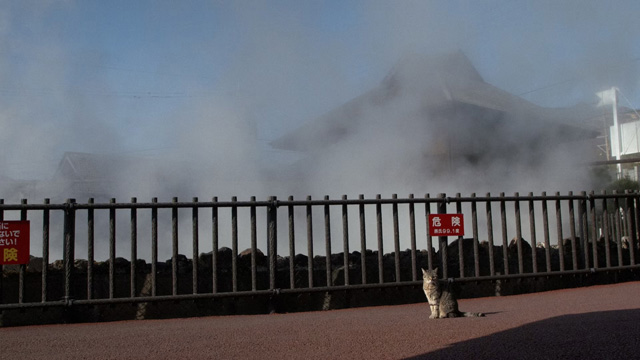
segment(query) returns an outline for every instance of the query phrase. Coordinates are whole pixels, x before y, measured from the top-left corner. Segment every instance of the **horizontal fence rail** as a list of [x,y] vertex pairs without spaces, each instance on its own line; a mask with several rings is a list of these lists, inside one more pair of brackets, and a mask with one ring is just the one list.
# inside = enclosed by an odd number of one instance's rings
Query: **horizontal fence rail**
[[[362,194],[358,198],[282,199],[277,198],[221,201],[217,199],[159,202],[156,197],[150,202],[138,202],[136,197],[123,204],[115,201],[79,203],[72,199],[58,205],[46,200],[41,204],[5,204],[0,199],[0,220],[30,220],[31,258],[29,265],[0,265],[0,310],[39,307],[147,302],[303,293],[420,285],[422,269],[438,269],[443,278],[463,282],[552,276],[638,268],[639,193],[574,193],[563,194],[460,196],[431,195],[366,199]],[[430,236],[429,214],[463,214],[465,236]]]

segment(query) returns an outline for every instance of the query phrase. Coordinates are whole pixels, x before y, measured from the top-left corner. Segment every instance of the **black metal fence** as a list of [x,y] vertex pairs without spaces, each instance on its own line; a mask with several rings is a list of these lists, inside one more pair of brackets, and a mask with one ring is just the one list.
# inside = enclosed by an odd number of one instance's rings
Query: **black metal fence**
[[[575,193],[564,194],[477,196],[425,196],[358,198],[323,199],[283,200],[272,197],[264,201],[217,200],[181,202],[176,198],[169,202],[139,203],[134,197],[130,202],[78,203],[72,199],[64,203],[6,204],[0,200],[0,220],[29,220],[31,224],[31,262],[27,265],[6,265],[0,268],[0,309],[145,302],[318,292],[419,285],[421,280],[420,268],[439,268],[443,277],[458,281],[478,281],[574,274],[637,268],[640,193]],[[465,238],[429,236],[428,214],[461,213],[465,220]],[[60,255],[62,260],[51,261],[52,253]],[[160,261],[163,251],[170,257],[168,261]]]

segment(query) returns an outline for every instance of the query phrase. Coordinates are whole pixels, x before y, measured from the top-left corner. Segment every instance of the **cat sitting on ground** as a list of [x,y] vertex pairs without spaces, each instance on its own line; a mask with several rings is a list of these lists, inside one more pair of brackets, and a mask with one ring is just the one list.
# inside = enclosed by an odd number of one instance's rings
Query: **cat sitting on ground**
[[431,312],[430,319],[453,317],[481,317],[485,315],[482,313],[460,312],[458,309],[458,304],[448,281],[439,280],[437,274],[438,268],[431,270],[422,269],[423,275],[423,289],[427,298]]

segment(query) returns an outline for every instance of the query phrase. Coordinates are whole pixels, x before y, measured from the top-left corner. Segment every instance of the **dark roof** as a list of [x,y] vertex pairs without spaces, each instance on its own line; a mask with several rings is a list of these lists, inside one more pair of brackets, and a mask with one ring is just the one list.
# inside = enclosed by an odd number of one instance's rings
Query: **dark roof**
[[324,147],[338,141],[360,122],[367,120],[362,118],[366,111],[377,108],[381,109],[390,104],[392,100],[405,95],[415,96],[419,99],[418,105],[428,111],[457,104],[463,104],[505,113],[517,113],[519,117],[538,121],[547,122],[551,125],[563,127],[563,133],[577,132],[586,137],[594,136],[593,132],[573,126],[564,120],[573,115],[572,110],[563,110],[543,108],[485,82],[466,56],[461,51],[439,56],[412,55],[401,59],[379,86],[289,133],[270,143],[276,148],[305,151]]
[[104,180],[114,178],[114,172],[130,165],[135,165],[135,163],[140,161],[127,156],[103,154],[96,154],[73,152],[66,152],[63,157],[54,176],[54,179],[63,180],[61,179],[83,180],[87,181],[92,180]]

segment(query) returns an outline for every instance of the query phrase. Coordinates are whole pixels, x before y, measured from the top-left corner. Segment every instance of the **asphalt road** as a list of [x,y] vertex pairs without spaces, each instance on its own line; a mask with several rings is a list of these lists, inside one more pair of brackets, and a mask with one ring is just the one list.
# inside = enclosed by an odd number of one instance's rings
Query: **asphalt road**
[[619,359],[640,359],[640,282],[627,283],[548,292],[535,294],[462,300],[460,306],[461,311],[485,312],[487,317],[429,320],[428,304],[420,304],[301,313],[249,316],[229,316],[165,320],[151,320],[88,324],[56,325],[0,328],[0,359],[7,359],[318,359]]

